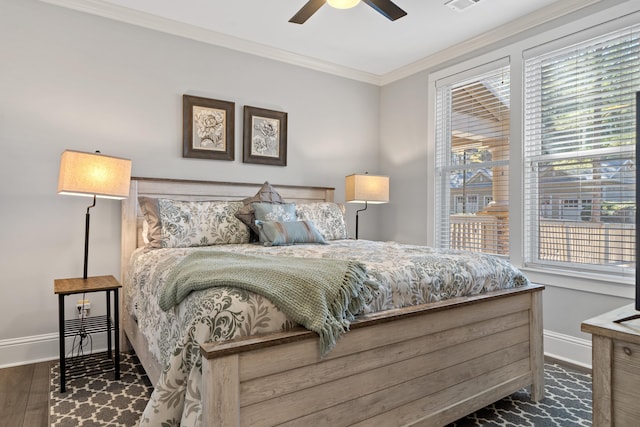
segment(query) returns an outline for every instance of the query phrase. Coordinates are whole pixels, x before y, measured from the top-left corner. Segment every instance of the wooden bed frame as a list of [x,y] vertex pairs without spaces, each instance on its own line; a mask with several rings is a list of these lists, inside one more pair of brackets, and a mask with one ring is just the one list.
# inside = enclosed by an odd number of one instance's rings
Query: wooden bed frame
[[[542,320],[542,286],[532,285],[525,288],[503,290],[481,295],[387,311],[364,316],[351,325],[351,331],[342,336],[334,350],[323,359],[319,359],[317,335],[304,329],[247,337],[221,343],[202,344],[203,366],[202,402],[204,426],[340,425],[415,425],[434,426],[445,425],[498,400],[524,387],[530,387],[531,400],[538,401],[544,397],[544,378]],[[139,244],[142,218],[137,201],[138,196],[161,197],[198,200],[237,200],[254,195],[261,184],[249,184],[138,178],[132,178],[130,197],[122,203],[122,282],[126,287],[130,254]],[[145,338],[138,332],[135,320],[122,308],[123,345],[132,345],[153,384],[158,380],[162,368],[150,354]],[[273,185],[286,201],[333,201],[334,188]]]

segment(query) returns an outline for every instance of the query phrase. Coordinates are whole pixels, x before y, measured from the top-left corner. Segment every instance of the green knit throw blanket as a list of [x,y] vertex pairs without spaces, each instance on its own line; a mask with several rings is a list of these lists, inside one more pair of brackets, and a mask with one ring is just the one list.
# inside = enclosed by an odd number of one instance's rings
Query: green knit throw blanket
[[320,353],[323,357],[333,349],[340,335],[347,331],[352,320],[373,297],[373,293],[378,289],[378,284],[367,279],[366,269],[361,263],[336,259],[246,255],[227,252],[211,252],[199,251],[186,256],[168,276],[160,292],[159,303],[162,310],[167,311],[184,299],[192,291],[222,286],[241,288],[264,296],[292,320],[319,335]]

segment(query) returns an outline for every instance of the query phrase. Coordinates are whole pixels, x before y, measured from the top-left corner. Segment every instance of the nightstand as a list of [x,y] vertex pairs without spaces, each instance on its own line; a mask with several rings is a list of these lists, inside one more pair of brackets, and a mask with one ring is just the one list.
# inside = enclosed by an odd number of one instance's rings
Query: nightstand
[[640,407],[638,403],[638,392],[640,385],[640,319],[619,323],[615,321],[637,313],[631,304],[585,321],[581,324],[581,330],[592,334],[592,352],[593,356],[592,365],[593,391],[593,427],[628,426],[637,425],[640,418]]
[[[113,276],[96,276],[85,279],[80,278],[54,279],[54,292],[58,295],[60,370],[60,392],[66,392],[66,367],[65,339],[80,334],[107,333],[107,359],[113,361],[116,381],[120,378],[119,329],[119,300],[118,296],[121,285]],[[77,294],[93,293],[96,292],[106,292],[106,316],[96,316],[65,320],[64,311],[64,302],[65,296]],[[112,327],[114,332],[114,348],[112,356],[112,342],[111,333]],[[114,319],[111,319],[111,306],[113,302]]]

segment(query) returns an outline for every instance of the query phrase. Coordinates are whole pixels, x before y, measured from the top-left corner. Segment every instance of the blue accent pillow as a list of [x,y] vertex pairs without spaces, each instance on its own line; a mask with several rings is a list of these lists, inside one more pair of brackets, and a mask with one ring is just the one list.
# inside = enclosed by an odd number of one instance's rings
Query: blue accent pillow
[[266,246],[271,246],[290,245],[304,243],[312,243],[327,244],[327,243],[311,221],[266,221],[256,220],[255,223],[259,231],[259,235],[260,241]]

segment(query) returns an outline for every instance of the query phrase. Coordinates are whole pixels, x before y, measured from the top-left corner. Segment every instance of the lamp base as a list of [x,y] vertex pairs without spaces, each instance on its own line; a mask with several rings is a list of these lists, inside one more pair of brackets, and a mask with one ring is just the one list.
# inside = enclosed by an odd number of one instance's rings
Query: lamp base
[[358,237],[358,232],[359,216],[359,212],[367,210],[368,204],[367,200],[366,202],[365,200],[365,207],[356,211],[356,229],[355,238],[357,241]]
[[93,204],[87,207],[85,218],[85,232],[84,255],[84,262],[83,279],[87,280],[88,274],[88,253],[89,241],[90,219],[90,209],[96,206],[96,197],[94,194],[93,199]]

